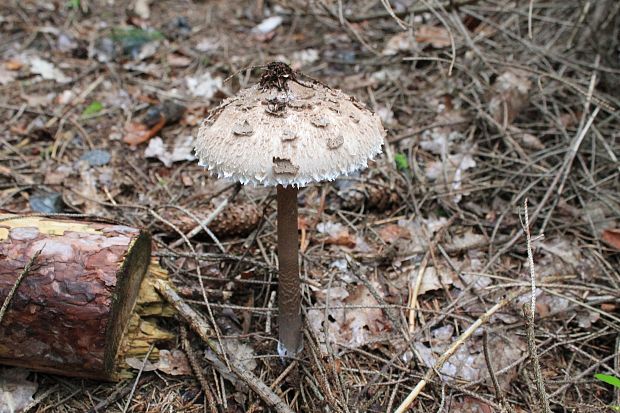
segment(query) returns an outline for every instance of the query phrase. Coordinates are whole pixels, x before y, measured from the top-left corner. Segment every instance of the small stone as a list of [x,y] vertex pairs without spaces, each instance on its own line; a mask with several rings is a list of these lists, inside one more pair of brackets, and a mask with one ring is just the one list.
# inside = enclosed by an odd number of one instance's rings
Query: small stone
[[236,135],[244,136],[248,136],[252,135],[253,131],[252,127],[251,126],[247,120],[246,120],[241,123],[236,124],[233,128],[232,132]]
[[31,196],[29,200],[30,207],[33,212],[46,213],[59,213],[63,211],[63,202],[61,194],[57,193],[39,193]]
[[108,164],[111,158],[111,156],[109,152],[105,150],[99,149],[95,149],[87,152],[83,154],[80,158],[81,161],[85,161],[91,166],[102,166]]

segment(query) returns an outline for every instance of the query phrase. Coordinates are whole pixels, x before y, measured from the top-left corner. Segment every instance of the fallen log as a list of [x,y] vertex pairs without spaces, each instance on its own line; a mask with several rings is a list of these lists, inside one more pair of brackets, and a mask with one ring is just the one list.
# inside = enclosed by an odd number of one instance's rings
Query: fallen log
[[[108,380],[117,378],[120,358],[119,346],[127,332],[142,282],[151,262],[151,239],[148,233],[128,226],[50,217],[0,214],[0,304],[5,302],[10,291],[15,287],[15,294],[8,298],[8,307],[0,323],[0,364],[19,366],[38,371],[89,378]],[[124,339],[123,352],[131,351],[131,340]],[[18,277],[30,262],[30,267],[17,286]]]

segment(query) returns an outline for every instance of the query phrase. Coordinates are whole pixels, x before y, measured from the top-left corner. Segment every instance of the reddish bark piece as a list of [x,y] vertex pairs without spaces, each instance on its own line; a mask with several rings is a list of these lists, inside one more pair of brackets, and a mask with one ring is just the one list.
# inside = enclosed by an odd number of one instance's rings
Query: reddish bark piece
[[20,284],[0,325],[0,363],[24,367],[34,370],[73,376],[101,379],[112,379],[118,345],[134,306],[137,293],[150,261],[151,242],[149,234],[128,226],[29,216],[24,217],[0,213],[0,303],[4,301],[24,267],[37,252],[42,251]]

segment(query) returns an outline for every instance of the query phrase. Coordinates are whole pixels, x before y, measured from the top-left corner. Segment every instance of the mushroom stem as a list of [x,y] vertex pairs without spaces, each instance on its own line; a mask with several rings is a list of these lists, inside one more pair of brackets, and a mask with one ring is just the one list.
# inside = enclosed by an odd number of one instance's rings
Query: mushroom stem
[[302,348],[302,335],[301,298],[298,255],[298,216],[297,199],[298,189],[292,186],[277,185],[277,244],[279,267],[278,299],[279,315],[278,319],[279,331],[279,342],[278,351],[281,356],[295,356]]

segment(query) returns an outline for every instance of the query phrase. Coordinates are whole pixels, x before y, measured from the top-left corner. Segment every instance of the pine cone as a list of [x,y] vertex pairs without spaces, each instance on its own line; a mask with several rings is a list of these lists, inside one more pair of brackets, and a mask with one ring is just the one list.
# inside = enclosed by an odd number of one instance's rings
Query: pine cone
[[235,236],[246,235],[256,229],[262,217],[262,213],[253,203],[243,203],[230,205],[222,211],[214,221],[210,224],[209,228],[218,236]]
[[338,195],[341,199],[341,205],[343,209],[352,210],[357,210],[363,205],[367,208],[381,212],[391,208],[398,203],[399,199],[397,192],[391,189],[366,183],[356,183],[338,192]]
[[[244,236],[256,229],[262,216],[262,212],[253,203],[241,203],[237,204],[231,204],[222,210],[207,227],[216,235],[220,237],[225,236]],[[197,226],[198,224],[194,219],[181,211],[177,209],[167,209],[162,215],[166,220],[173,224],[182,232],[187,233]],[[206,218],[215,208],[209,205],[209,208],[201,212],[200,216]],[[161,223],[157,226],[166,231],[172,231],[168,225]]]

